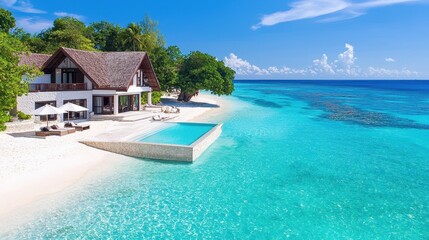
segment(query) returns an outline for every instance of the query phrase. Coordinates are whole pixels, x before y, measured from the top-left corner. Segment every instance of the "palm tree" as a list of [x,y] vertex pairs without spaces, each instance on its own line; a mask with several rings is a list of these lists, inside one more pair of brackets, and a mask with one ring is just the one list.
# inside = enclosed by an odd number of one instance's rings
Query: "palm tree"
[[129,46],[132,46],[132,51],[141,50],[141,46],[143,41],[142,27],[141,26],[134,23],[132,23],[128,25],[124,32],[124,40],[123,38],[124,45],[127,49],[125,50],[129,50],[128,45]]

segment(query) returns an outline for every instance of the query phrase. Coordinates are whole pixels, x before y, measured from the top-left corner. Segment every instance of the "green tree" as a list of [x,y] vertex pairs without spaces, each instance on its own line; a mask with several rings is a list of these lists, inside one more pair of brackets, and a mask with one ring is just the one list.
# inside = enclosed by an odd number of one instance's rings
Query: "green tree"
[[119,25],[115,25],[106,21],[96,22],[91,24],[88,28],[91,34],[91,38],[94,43],[96,49],[102,51],[118,51],[122,50],[122,46],[120,36],[122,30]]
[[143,30],[141,26],[135,23],[130,23],[122,32],[121,37],[122,35],[122,42],[124,50],[129,51],[139,51],[143,50],[143,37],[142,30]]
[[[15,25],[4,25],[10,28],[4,27],[0,33],[0,131],[5,130],[5,125],[3,124],[10,119],[10,112],[16,108],[17,102],[17,96],[20,96],[28,92],[28,83],[41,72],[31,66],[19,66],[19,55],[23,53],[26,49],[19,39],[9,33],[11,29]],[[8,15],[3,15],[0,16],[0,22],[3,23],[5,22],[4,16],[8,19]]]
[[[22,41],[28,48],[30,52],[35,53],[51,53],[54,51],[55,51],[53,47],[48,48],[48,44],[47,42],[43,40],[40,36],[36,35],[32,35],[27,41]],[[48,49],[50,50],[48,52],[47,48]]]
[[128,51],[146,51],[151,57],[157,49],[165,47],[165,43],[164,38],[157,27],[158,23],[150,19],[147,15],[144,20],[137,24],[135,23],[131,23],[123,30],[121,35],[122,37],[123,50]]
[[[157,104],[161,102],[162,92],[158,91],[153,91],[151,95],[152,95],[151,100],[152,104]],[[143,92],[142,94],[141,92],[141,102],[143,105],[148,103],[148,94],[147,92]]]
[[180,50],[177,46],[170,46],[166,48],[161,47],[156,48],[151,56],[151,60],[156,74],[161,86],[161,91],[169,91],[175,88],[177,83],[179,67],[183,60],[183,56]]
[[4,9],[0,8],[0,32],[7,33],[13,28],[14,28],[16,23],[15,19],[12,15],[12,13]]
[[19,28],[13,28],[11,32],[11,35],[18,39],[27,47],[30,52],[37,53],[41,53],[46,51],[46,48],[47,44],[42,38],[37,35],[32,35],[24,31],[23,29]]
[[42,52],[51,53],[55,51],[60,47],[65,47],[84,50],[95,50],[93,42],[90,39],[91,35],[89,29],[87,29],[85,24],[77,19],[72,17],[62,17],[56,19],[53,24],[53,27],[42,32],[37,36],[40,38],[46,43],[45,48]]
[[165,46],[165,41],[163,35],[162,35],[157,27],[158,26],[158,22],[152,20],[149,16],[145,16],[145,19],[141,22],[139,24],[142,30],[142,49],[140,50],[146,51],[150,55],[155,54],[155,50],[160,48],[164,48]]
[[220,95],[230,95],[234,90],[233,80],[235,75],[234,71],[225,65],[222,61],[219,61],[214,57],[204,53],[197,51],[191,53],[185,57],[183,62],[180,67],[178,80],[176,85],[180,92],[178,100],[187,102],[201,90],[205,90],[209,91],[213,94]]
[[12,36],[13,36],[18,39],[22,42],[25,43],[29,42],[32,36],[28,33],[26,32],[21,28],[19,28],[15,27],[10,31]]

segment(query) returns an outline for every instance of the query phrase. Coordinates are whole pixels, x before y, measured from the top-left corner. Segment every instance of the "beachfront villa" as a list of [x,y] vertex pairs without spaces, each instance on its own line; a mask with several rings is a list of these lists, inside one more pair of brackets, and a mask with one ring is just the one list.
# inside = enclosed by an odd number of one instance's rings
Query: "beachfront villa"
[[[89,119],[90,115],[117,115],[124,112],[141,110],[141,93],[148,93],[148,103],[151,104],[151,92],[160,90],[160,86],[148,55],[144,52],[99,52],[85,51],[67,48],[59,48],[53,55],[43,54],[37,54],[21,55],[20,64],[32,65],[38,67],[44,74],[38,77],[31,83],[28,95],[18,97],[17,109],[25,113],[29,114],[36,109],[47,104],[58,107],[68,102],[76,104],[89,109],[89,112],[77,112],[70,115],[70,119]],[[58,115],[49,115],[48,120],[56,120]],[[42,115],[39,120],[47,120]]]

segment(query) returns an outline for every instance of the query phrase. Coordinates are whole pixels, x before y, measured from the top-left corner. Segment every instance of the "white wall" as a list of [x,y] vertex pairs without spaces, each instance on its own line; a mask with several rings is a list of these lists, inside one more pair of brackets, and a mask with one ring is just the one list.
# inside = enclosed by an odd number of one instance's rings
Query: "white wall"
[[[142,87],[130,86],[127,91],[126,93],[129,94],[129,93],[133,93],[137,94],[143,92],[150,92],[153,90],[149,87]],[[120,94],[123,92],[118,93]]]
[[59,69],[55,69],[56,81],[57,84],[61,84],[61,70]]
[[86,75],[84,75],[84,83],[88,84],[87,85],[87,89],[92,90],[90,89],[94,89],[93,88],[92,82],[88,79]]
[[57,68],[77,68],[75,64],[68,58],[65,58],[58,66]]
[[[56,106],[59,107],[63,105],[64,100],[81,99],[87,99],[87,108],[89,109],[88,113],[92,112],[93,106],[92,99],[93,101],[92,95],[92,91],[64,91],[60,92],[58,91],[56,92],[37,92],[29,93],[25,96],[18,97],[18,110],[23,112],[27,114],[31,114],[35,109],[35,102],[50,101],[56,101]],[[87,116],[89,117],[89,113]]]
[[51,79],[50,78],[50,74],[45,74],[43,75],[38,77],[34,79],[35,80],[29,83],[39,84],[43,83],[47,83],[49,84]]
[[111,96],[116,94],[116,90],[94,90],[92,91],[93,95],[107,96]]

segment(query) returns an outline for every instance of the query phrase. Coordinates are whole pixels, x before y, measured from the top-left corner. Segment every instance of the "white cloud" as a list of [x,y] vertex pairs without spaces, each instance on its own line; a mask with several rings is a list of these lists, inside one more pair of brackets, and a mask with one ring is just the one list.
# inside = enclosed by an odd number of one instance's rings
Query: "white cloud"
[[290,10],[277,12],[263,16],[259,23],[253,26],[252,29],[255,30],[263,26],[271,26],[279,23],[288,22],[305,19],[309,19],[329,15],[336,14],[339,15],[325,19],[325,21],[335,21],[357,17],[365,14],[368,9],[373,8],[397,4],[413,2],[418,2],[421,0],[368,0],[364,1],[350,0],[298,0],[290,4]]
[[265,15],[262,19],[260,23],[251,28],[256,29],[262,26],[269,26],[284,22],[294,21],[297,20],[311,18],[336,12],[344,9],[348,7],[350,4],[343,0],[315,0],[309,1],[301,0],[291,4],[291,8],[289,11],[277,12],[269,15]]
[[335,60],[329,62],[329,58],[327,54],[323,54],[320,59],[313,60],[312,65],[306,68],[296,69],[285,66],[282,67],[272,66],[265,68],[252,64],[250,62],[238,57],[236,54],[232,53],[227,57],[223,58],[226,65],[236,71],[237,76],[245,76],[249,77],[256,76],[267,76],[272,75],[280,77],[299,77],[310,76],[322,78],[350,78],[354,79],[359,78],[401,78],[418,77],[418,72],[409,70],[405,68],[400,70],[394,69],[389,69],[373,67],[368,67],[365,71],[356,65],[357,58],[355,55],[355,48],[350,44],[345,44],[345,51],[339,54]]
[[18,27],[22,28],[27,31],[31,33],[36,33],[48,28],[52,26],[52,21],[42,19],[28,18],[19,18],[21,19],[17,19],[16,23]]
[[9,7],[13,6],[16,2],[18,0],[0,0],[0,4],[5,6]]
[[314,71],[312,72],[313,74],[322,73],[335,74],[335,71],[334,71],[332,66],[331,65],[328,61],[328,56],[325,54],[324,53],[320,59],[313,60],[313,65],[314,65],[312,69]]
[[419,0],[371,0],[373,1],[369,1],[357,3],[353,5],[353,8],[358,9],[364,9],[369,8],[386,6],[396,4],[411,2],[416,2]]
[[349,75],[355,75],[357,74],[357,70],[355,66],[354,65],[357,58],[355,57],[354,48],[351,44],[346,43],[345,45],[346,51],[338,55],[338,59],[335,61],[336,67],[338,72],[343,72]]
[[395,78],[412,77],[416,77],[419,75],[418,72],[409,70],[405,68],[399,70],[395,69],[378,68],[374,67],[369,67],[367,72],[366,75],[372,77],[390,77]]
[[346,51],[340,54],[339,53],[338,59],[342,62],[348,66],[350,66],[354,64],[357,58],[354,55],[354,47],[350,44],[346,43],[345,45]]
[[395,62],[396,60],[392,58],[388,57],[390,58],[385,58],[385,61],[388,62]]
[[60,17],[71,17],[75,18],[79,20],[84,20],[85,17],[81,15],[71,13],[63,12],[55,12],[54,15]]
[[29,0],[0,0],[1,5],[2,5],[15,10],[26,13],[39,14],[46,13],[45,11],[34,8],[34,7]]
[[327,54],[323,54],[320,59],[313,60],[313,64],[310,68],[313,75],[318,74],[338,75],[345,76],[355,76],[359,75],[359,68],[355,64],[357,59],[355,56],[354,47],[350,44],[346,43],[345,46],[346,50],[338,55],[337,59],[329,63]]
[[235,70],[238,75],[261,75],[268,72],[266,69],[262,69],[255,65],[250,64],[249,62],[240,58],[236,55],[232,53],[228,56],[230,57],[225,57],[224,60],[225,64]]
[[225,65],[231,68],[235,71],[237,75],[248,76],[257,75],[261,76],[262,75],[271,75],[275,74],[286,75],[305,75],[309,72],[305,69],[295,69],[287,67],[281,67],[273,66],[266,68],[262,68],[252,64],[247,61],[240,58],[232,52],[229,56],[224,58]]

